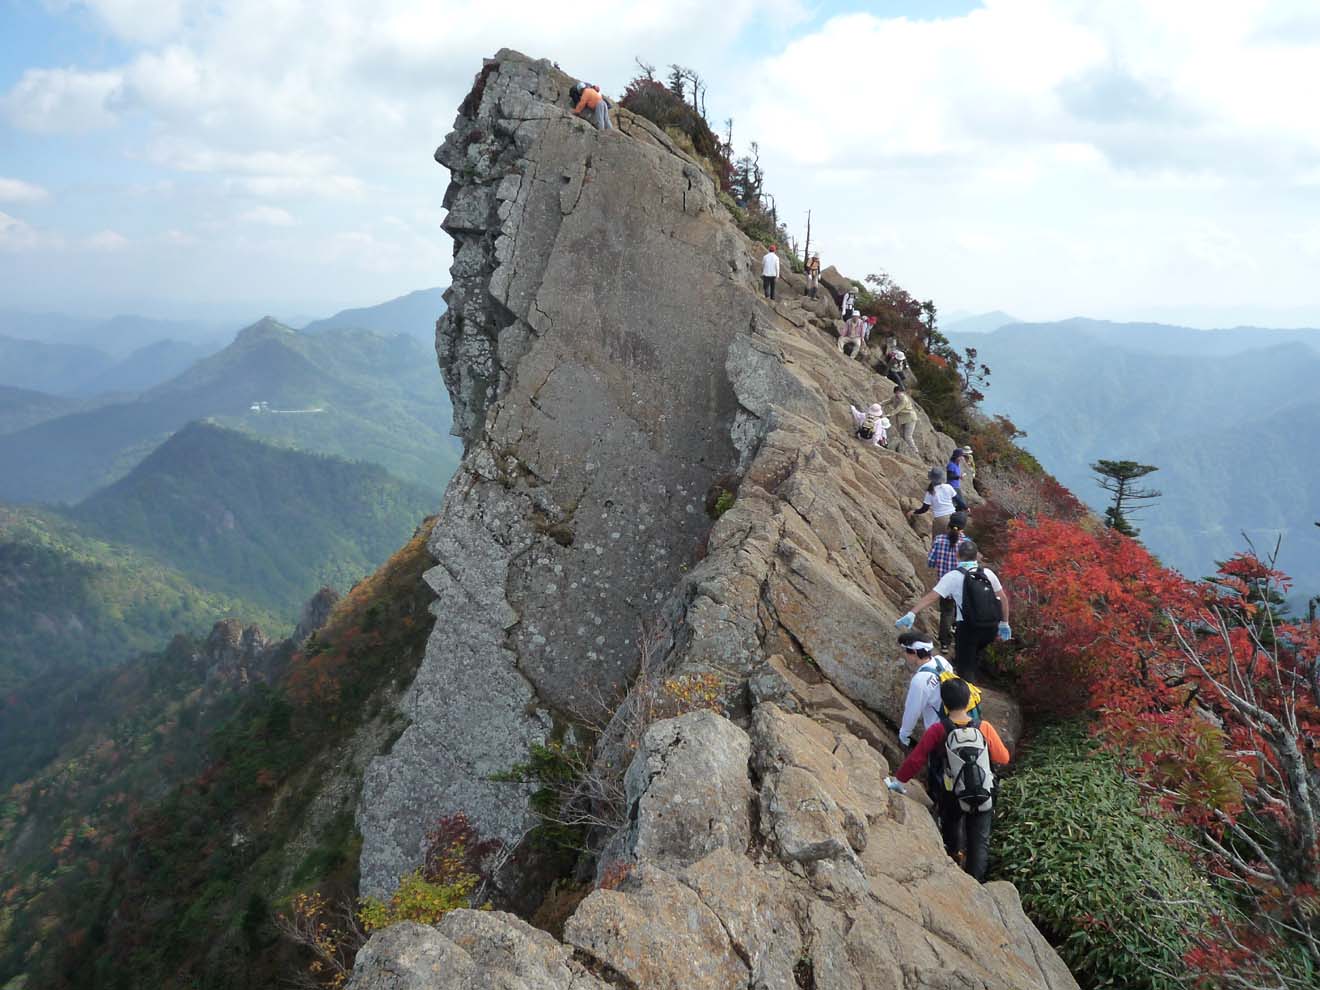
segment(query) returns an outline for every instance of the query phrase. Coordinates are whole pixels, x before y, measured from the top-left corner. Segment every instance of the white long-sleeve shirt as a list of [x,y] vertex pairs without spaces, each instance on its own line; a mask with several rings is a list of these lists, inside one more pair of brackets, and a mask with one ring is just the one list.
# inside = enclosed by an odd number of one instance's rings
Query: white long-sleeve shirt
[[855,300],[855,294],[850,291],[845,291],[841,304],[841,313],[846,318],[849,312],[853,307]]
[[923,731],[939,721],[942,702],[940,691],[940,673],[952,671],[952,667],[945,658],[937,654],[923,664],[913,676],[910,682],[898,737],[900,743],[905,746],[911,745],[913,732],[919,717],[923,720]]
[[778,277],[780,272],[780,260],[777,254],[772,251],[767,251],[763,258],[763,276],[768,277]]

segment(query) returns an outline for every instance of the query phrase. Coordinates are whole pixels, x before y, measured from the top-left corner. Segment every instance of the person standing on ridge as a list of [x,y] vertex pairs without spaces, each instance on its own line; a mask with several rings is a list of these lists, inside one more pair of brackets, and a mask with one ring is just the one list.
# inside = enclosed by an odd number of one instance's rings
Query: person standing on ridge
[[608,102],[597,86],[584,82],[578,82],[569,92],[570,99],[576,103],[573,113],[584,119],[591,120],[598,130],[611,130],[612,126],[608,111]]
[[[936,583],[948,573],[958,567],[957,550],[968,539],[964,533],[967,521],[966,513],[956,511],[950,518],[945,532],[934,537],[927,561],[927,566],[936,572]],[[939,644],[942,651],[949,652],[954,644],[954,634],[957,616],[955,602],[942,596],[939,600],[940,611]]]
[[845,290],[840,305],[840,312],[845,318],[851,313],[855,306],[857,293],[859,291],[855,285],[852,289]]
[[892,397],[886,404],[887,411],[899,431],[899,446],[904,442],[919,460],[922,456],[914,441],[914,434],[917,421],[917,411],[904,385],[898,385]]
[[763,258],[762,283],[764,295],[771,300],[775,300],[775,287],[780,271],[780,260],[777,254],[777,246],[772,244]]
[[980,564],[978,547],[971,539],[965,539],[957,546],[958,566],[941,577],[932,590],[920,598],[894,625],[901,630],[911,629],[918,613],[940,598],[950,598],[954,603],[956,611],[954,667],[960,677],[974,683],[979,681],[980,668],[986,647],[997,637],[1005,641],[1011,638],[1009,596],[995,573]]
[[970,445],[963,445],[962,476],[963,483],[960,490],[966,493],[975,493],[974,480],[976,473],[976,468],[973,451]]
[[955,678],[943,682],[940,689],[941,699],[948,714],[926,730],[917,746],[907,757],[896,773],[897,782],[887,781],[889,788],[898,790],[924,768],[939,781],[935,793],[930,795],[937,805],[941,832],[947,853],[956,860],[962,852],[963,869],[980,883],[985,881],[996,787],[992,764],[1005,765],[1010,761],[1010,754],[992,724],[968,713],[972,690],[965,681]]
[[807,293],[810,298],[816,299],[818,294],[819,277],[821,270],[821,264],[818,254],[813,254],[805,266],[805,271],[808,286]]
[[962,493],[962,486],[963,472],[961,463],[965,455],[961,447],[956,447],[950,456],[946,469],[947,483]]
[[937,535],[944,532],[950,519],[956,511],[966,511],[966,505],[957,491],[944,481],[944,472],[938,468],[931,468],[928,473],[928,486],[923,498],[923,505],[909,514],[909,520],[930,511],[932,515],[931,529],[932,539]]

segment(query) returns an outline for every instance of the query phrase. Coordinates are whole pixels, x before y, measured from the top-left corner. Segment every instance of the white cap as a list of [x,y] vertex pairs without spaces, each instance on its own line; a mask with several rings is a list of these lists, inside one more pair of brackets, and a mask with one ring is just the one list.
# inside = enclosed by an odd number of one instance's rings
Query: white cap
[[902,361],[906,360],[904,352],[899,351],[895,351],[893,356],[895,360]]

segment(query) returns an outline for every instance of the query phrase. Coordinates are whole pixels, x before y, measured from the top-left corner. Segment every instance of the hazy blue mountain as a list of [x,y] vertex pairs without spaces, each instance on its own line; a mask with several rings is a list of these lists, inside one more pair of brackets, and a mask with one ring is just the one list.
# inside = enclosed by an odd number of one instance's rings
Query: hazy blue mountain
[[36,313],[14,310],[0,310],[0,335],[49,343],[85,347],[104,352],[116,358],[124,357],[141,348],[160,340],[178,340],[215,348],[223,345],[223,339],[233,330],[215,321],[163,319],[132,315],[121,315],[108,318],[75,317],[56,313]]
[[104,352],[80,346],[4,336],[0,336],[0,385],[56,394],[67,394],[75,390],[83,382],[107,370],[114,362],[113,358]]
[[10,386],[0,385],[0,434],[10,433],[40,422],[62,416],[81,408],[83,403],[78,400]]
[[1213,564],[1243,547],[1243,530],[1263,549],[1283,534],[1282,566],[1294,576],[1301,596],[1320,592],[1320,531],[1311,524],[1320,516],[1320,440],[1315,429],[1320,420],[1320,331],[1238,329],[1210,331],[1146,324],[1113,324],[1072,319],[1059,324],[1009,326],[988,334],[956,336],[955,343],[975,345],[993,372],[984,405],[987,411],[1005,414],[1029,434],[1023,443],[1061,481],[1097,510],[1107,504],[1088,467],[1097,458],[1131,458],[1161,467],[1146,480],[1165,495],[1133,518],[1145,543],[1168,563],[1195,577],[1211,572]]
[[429,346],[433,346],[436,320],[445,310],[442,287],[413,291],[406,295],[375,306],[344,310],[328,318],[314,321],[303,327],[302,333],[315,334],[331,329],[364,329],[387,335],[401,333],[417,338]]
[[428,486],[438,496],[456,466],[461,449],[448,434],[452,411],[431,350],[412,338],[339,330],[306,336],[268,319],[243,330],[227,348],[190,366],[184,373],[129,400],[108,404],[91,413],[75,412],[0,437],[0,499],[13,502],[74,502],[123,476],[169,436],[191,420],[206,418],[301,449],[381,464],[398,477]]
[[127,356],[70,390],[74,394],[92,396],[110,393],[138,393],[176,376],[197,361],[213,353],[220,348],[196,343],[173,340],[160,340],[139,348]]
[[1006,325],[1020,323],[1018,319],[1002,311],[995,310],[991,312],[957,317],[942,325],[941,329],[947,334],[954,333],[977,333],[990,332]]
[[438,500],[430,490],[394,478],[378,466],[280,448],[210,423],[190,423],[166,441],[123,479],[89,497],[67,513],[87,532],[113,543],[135,547],[183,574],[200,587],[256,601],[290,620],[317,589],[327,584],[343,590],[372,570],[409,537]]

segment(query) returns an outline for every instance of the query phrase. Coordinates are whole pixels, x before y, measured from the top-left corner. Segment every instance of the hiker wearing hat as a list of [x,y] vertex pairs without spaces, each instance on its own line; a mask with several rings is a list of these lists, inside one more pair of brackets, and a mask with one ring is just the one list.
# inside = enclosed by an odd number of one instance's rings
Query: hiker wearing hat
[[851,412],[855,428],[855,434],[859,439],[872,441],[873,446],[879,447],[887,445],[887,429],[890,424],[889,420],[884,414],[884,409],[881,404],[876,403],[869,406],[865,413],[850,405]]
[[901,350],[893,350],[887,357],[887,368],[885,373],[886,377],[899,387],[906,387],[906,355]]
[[[957,548],[968,539],[964,534],[967,523],[967,515],[963,512],[954,512],[948,522],[945,532],[933,538],[927,561],[927,566],[935,572],[936,584],[946,573],[957,568]],[[948,652],[953,648],[956,617],[956,610],[952,600],[941,598],[939,602],[940,608],[939,645],[943,651]]]
[[914,435],[917,418],[917,411],[904,385],[897,385],[893,396],[886,404],[886,410],[899,431],[900,445],[905,442],[911,451],[919,460],[922,456],[914,441]]
[[775,300],[775,287],[780,271],[780,259],[777,253],[777,246],[772,243],[763,258],[762,282],[764,295],[771,300]]
[[854,348],[852,358],[860,359],[864,341],[864,320],[854,309],[845,321],[839,334],[838,349],[843,355],[848,356],[846,348],[851,343]]
[[570,89],[569,96],[576,104],[573,112],[578,116],[591,121],[598,130],[611,130],[612,126],[608,112],[609,105],[598,86],[584,82],[580,82]]
[[966,505],[961,496],[953,487],[944,481],[944,471],[938,468],[931,468],[928,473],[929,483],[920,508],[908,514],[910,520],[929,511],[932,515],[931,531],[932,535],[932,547],[934,537],[945,532],[950,519],[956,511],[966,511]]
[[807,283],[808,287],[807,292],[810,298],[817,299],[820,271],[821,273],[821,264],[818,254],[813,254],[806,264],[804,269],[807,279]]
[[840,312],[846,316],[854,309],[856,301],[857,295],[860,291],[859,287],[855,286],[845,292],[840,303]]
[[974,482],[976,471],[973,451],[970,445],[965,445],[961,448],[963,452],[962,465],[962,484],[960,488],[961,493],[975,493]]

